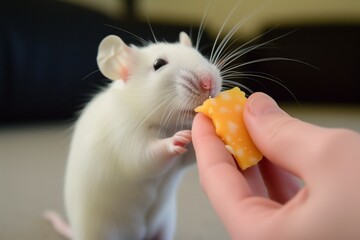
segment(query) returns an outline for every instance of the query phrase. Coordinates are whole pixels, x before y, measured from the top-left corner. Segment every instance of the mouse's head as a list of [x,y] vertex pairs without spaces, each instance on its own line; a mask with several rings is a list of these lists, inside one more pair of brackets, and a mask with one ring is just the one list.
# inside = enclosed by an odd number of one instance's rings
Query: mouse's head
[[[202,104],[202,102],[211,96],[215,96],[220,92],[222,80],[220,76],[220,71],[193,47],[190,39],[188,35],[182,32],[178,43],[154,43],[143,47],[127,46],[118,36],[108,36],[100,44],[97,60],[99,68],[103,75],[112,80],[118,81],[122,81],[130,102],[140,109],[146,116],[146,121],[164,126],[185,125],[187,129],[191,123],[194,116],[194,108]],[[185,126],[180,126],[180,128],[185,128]]]

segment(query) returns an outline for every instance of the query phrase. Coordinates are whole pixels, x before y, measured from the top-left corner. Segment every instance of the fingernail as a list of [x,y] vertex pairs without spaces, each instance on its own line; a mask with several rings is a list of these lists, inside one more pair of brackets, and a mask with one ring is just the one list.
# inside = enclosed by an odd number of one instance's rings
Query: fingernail
[[251,114],[255,116],[260,116],[266,114],[277,112],[282,112],[282,111],[277,104],[272,98],[267,95],[263,93],[257,93],[255,94],[249,98],[248,107]]

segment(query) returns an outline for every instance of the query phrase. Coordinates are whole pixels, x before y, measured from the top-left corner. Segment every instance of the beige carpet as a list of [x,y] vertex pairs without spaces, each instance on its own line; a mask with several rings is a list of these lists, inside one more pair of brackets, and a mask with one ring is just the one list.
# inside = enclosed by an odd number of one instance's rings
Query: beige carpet
[[[0,240],[58,240],[63,239],[56,234],[48,223],[42,219],[42,212],[47,209],[55,209],[64,215],[64,209],[62,199],[63,178],[66,161],[70,131],[68,125],[53,125],[31,126],[16,128],[0,129]],[[197,169],[193,166],[185,176],[179,191],[178,199],[179,203],[178,223],[176,239],[228,239],[226,232],[215,215],[198,183]]]
[[[53,124],[49,125],[37,125],[12,127],[0,126],[0,240],[62,240],[53,230],[47,222],[42,219],[42,212],[47,209],[54,209],[64,214],[62,198],[62,183],[71,130],[66,124]],[[176,235],[177,240],[205,239],[209,240],[230,239],[224,228],[214,213],[199,185],[197,172],[194,166],[185,176],[179,191],[178,197],[179,201],[178,223]],[[317,124],[330,127],[348,127],[360,132],[360,106],[346,108],[342,107],[300,106],[284,106],[292,115]]]

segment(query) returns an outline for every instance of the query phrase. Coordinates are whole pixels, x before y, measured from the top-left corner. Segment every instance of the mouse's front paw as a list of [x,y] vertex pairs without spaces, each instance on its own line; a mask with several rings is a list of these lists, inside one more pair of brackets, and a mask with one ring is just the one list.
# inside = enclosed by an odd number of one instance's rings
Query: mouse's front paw
[[185,146],[189,143],[191,142],[191,130],[181,130],[183,131],[179,131],[176,133],[174,135],[171,139],[171,142],[173,151],[179,154],[182,154],[186,152],[187,150]]

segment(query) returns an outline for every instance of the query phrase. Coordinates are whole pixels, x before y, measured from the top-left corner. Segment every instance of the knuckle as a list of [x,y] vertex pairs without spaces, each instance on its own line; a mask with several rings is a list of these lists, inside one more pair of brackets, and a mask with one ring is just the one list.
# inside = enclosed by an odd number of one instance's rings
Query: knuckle
[[[322,169],[322,171],[331,171],[329,173],[340,172],[341,166],[348,166],[353,164],[355,159],[354,154],[356,150],[360,145],[359,136],[356,136],[356,133],[350,130],[344,129],[336,129],[322,128],[323,131],[318,133],[320,135],[315,142],[312,138],[308,140],[312,143],[306,154],[304,154],[313,167],[313,169]],[[353,141],[354,137],[358,140]],[[356,144],[352,143],[356,142]]]
[[[338,155],[342,155],[347,152],[352,151],[353,146],[352,143],[353,143],[352,139],[357,139],[360,137],[356,133],[350,130],[346,129],[342,129],[338,128],[340,129],[327,129],[325,137],[322,139],[324,139],[320,145],[318,153],[322,156],[326,155],[328,159],[329,158],[336,158],[341,157]],[[357,146],[358,148],[359,141],[355,141],[357,142]]]
[[266,129],[266,131],[263,135],[267,137],[266,141],[272,145],[277,146],[283,146],[284,142],[288,140],[288,137],[284,137],[284,135],[288,135],[291,134],[291,130],[297,125],[298,121],[297,119],[293,118],[281,118],[283,119],[278,119],[276,122],[272,123],[272,125]]

